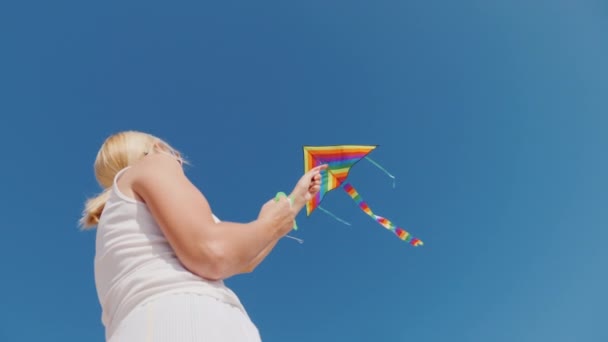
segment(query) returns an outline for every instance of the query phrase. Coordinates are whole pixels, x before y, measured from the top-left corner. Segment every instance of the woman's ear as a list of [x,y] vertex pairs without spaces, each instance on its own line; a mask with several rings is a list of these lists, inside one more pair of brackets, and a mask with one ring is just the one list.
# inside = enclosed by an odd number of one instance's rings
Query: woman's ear
[[183,165],[183,159],[182,159],[180,154],[174,150],[169,146],[165,143],[161,142],[155,142],[153,146],[152,151],[155,151],[173,156],[180,165]]
[[163,145],[163,144],[159,143],[161,142],[158,142],[158,141],[154,143],[151,150],[154,151],[159,151],[159,150],[161,151],[165,149]]

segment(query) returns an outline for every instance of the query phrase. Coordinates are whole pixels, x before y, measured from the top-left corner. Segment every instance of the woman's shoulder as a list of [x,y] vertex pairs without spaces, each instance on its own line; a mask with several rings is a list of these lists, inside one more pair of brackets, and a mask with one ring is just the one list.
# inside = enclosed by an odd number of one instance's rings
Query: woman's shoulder
[[150,154],[133,165],[122,170],[115,181],[119,191],[128,196],[144,202],[142,196],[138,194],[138,189],[144,192],[146,188],[162,185],[159,183],[169,183],[178,182],[185,177],[182,166],[173,157],[162,154]]

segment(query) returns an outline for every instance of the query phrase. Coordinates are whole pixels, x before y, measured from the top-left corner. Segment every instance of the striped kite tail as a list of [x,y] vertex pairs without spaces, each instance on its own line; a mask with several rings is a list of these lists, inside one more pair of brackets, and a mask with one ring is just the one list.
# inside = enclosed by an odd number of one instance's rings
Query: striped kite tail
[[389,220],[381,216],[374,214],[370,208],[367,204],[362,198],[353,186],[349,183],[344,183],[343,188],[347,193],[355,202],[359,207],[359,208],[371,217],[381,225],[387,229],[393,232],[397,237],[415,247],[423,245],[423,242],[419,239],[413,236],[408,232],[402,228],[396,226]]

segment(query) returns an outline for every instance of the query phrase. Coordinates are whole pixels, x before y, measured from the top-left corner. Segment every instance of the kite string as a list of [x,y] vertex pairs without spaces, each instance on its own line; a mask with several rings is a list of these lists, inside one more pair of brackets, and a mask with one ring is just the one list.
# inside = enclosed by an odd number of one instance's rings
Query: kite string
[[294,240],[300,243],[301,244],[305,243],[304,242],[304,240],[302,239],[297,238],[289,235],[285,235],[286,238],[289,238]]
[[393,188],[397,187],[396,186],[396,177],[394,176],[383,167],[379,164],[370,158],[371,157],[366,156],[365,159],[367,160],[382,171],[390,177],[393,181]]
[[329,211],[325,209],[320,206],[319,206],[316,208],[324,212],[335,219],[336,220],[346,225],[350,226],[352,225],[348,222],[340,218],[334,214]]

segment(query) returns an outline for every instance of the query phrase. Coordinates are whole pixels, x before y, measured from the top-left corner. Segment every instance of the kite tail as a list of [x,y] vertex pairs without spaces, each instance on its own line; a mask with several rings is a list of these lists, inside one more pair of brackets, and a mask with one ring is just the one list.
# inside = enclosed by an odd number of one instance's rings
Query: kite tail
[[348,194],[357,204],[360,208],[363,211],[375,220],[381,225],[387,229],[393,232],[397,237],[413,246],[422,246],[423,242],[419,239],[414,237],[409,233],[403,229],[394,225],[391,221],[381,216],[374,214],[369,207],[366,202],[364,202],[360,195],[350,183],[344,183],[343,186],[344,189]]
[[382,171],[390,177],[393,181],[393,188],[395,188],[396,184],[396,177],[394,176],[390,173],[383,167],[379,164],[367,156],[364,158],[367,160]]

